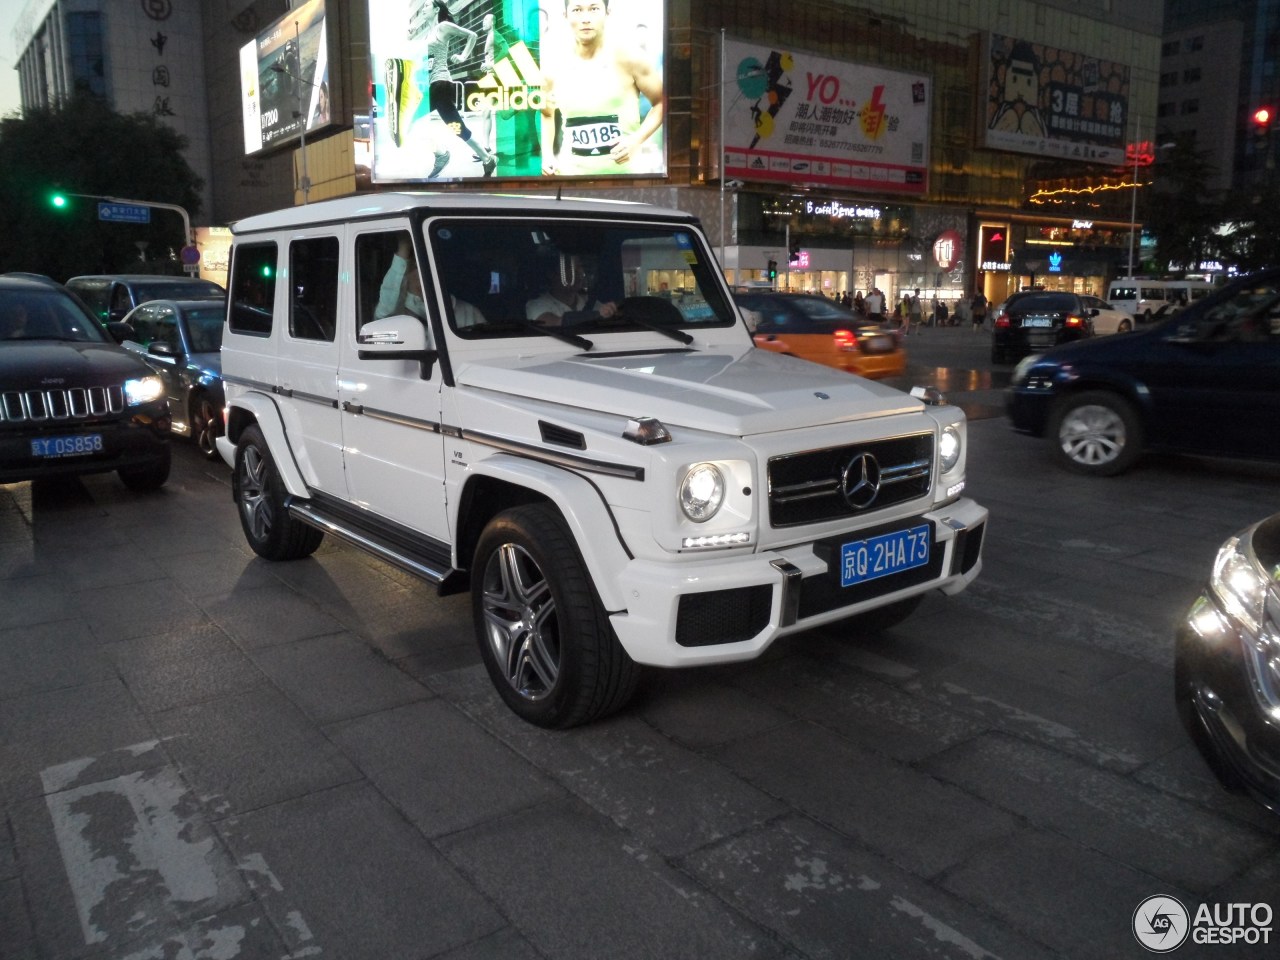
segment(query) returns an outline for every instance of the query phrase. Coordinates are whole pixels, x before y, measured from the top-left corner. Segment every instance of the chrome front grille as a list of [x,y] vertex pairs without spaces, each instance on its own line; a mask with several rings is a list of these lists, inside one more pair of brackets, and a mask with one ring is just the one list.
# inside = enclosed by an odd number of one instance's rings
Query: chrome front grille
[[[927,495],[930,491],[934,449],[934,435],[926,433],[770,458],[768,469],[770,524],[776,528],[857,516],[873,515],[879,510]],[[879,472],[878,491],[870,501],[855,507],[845,495],[843,480],[851,461],[865,454],[874,458]]]
[[0,394],[0,422],[43,422],[72,421],[120,413],[124,410],[124,393],[121,385],[48,390],[6,391]]

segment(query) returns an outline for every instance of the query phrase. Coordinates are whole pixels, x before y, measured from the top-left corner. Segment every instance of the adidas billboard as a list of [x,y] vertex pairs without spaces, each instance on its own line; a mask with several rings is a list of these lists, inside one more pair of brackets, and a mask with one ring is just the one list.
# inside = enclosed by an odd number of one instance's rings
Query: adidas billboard
[[507,56],[495,63],[492,71],[469,85],[465,100],[465,108],[470,111],[491,110],[542,110],[546,104],[542,89],[543,74],[523,41],[511,46]]

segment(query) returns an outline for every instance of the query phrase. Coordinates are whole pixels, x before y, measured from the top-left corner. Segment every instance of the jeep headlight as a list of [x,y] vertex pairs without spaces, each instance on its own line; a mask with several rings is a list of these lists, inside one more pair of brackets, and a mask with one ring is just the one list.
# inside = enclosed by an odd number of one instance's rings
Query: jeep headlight
[[159,376],[147,376],[140,378],[126,380],[124,384],[124,393],[127,404],[131,406],[139,405],[160,399],[164,394],[164,384]]
[[716,515],[724,501],[725,491],[724,477],[719,467],[710,463],[698,463],[688,469],[679,487],[679,498],[682,511],[689,520],[700,523],[708,520]]
[[954,425],[949,425],[943,428],[939,440],[938,449],[941,473],[946,474],[953,470],[957,465],[960,459],[962,451],[962,443],[959,431]]

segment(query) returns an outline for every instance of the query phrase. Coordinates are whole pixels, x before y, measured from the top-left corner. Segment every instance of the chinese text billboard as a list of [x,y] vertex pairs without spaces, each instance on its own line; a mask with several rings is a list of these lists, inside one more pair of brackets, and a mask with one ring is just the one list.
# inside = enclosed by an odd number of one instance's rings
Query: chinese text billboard
[[373,181],[382,182],[483,179],[493,177],[569,177],[658,176],[665,175],[664,0],[387,0],[369,0],[371,70],[373,78]]
[[1120,165],[1124,163],[1129,91],[1129,66],[997,34],[990,34],[983,125],[986,147],[1056,158]]
[[328,51],[324,0],[311,0],[288,13],[240,50],[240,64],[245,151],[250,154],[300,136],[304,130],[313,130],[331,123],[328,81]]
[[932,81],[926,76],[831,60],[795,50],[728,40],[725,47],[724,108],[724,173],[727,178],[824,185],[888,192],[923,195],[927,188]]

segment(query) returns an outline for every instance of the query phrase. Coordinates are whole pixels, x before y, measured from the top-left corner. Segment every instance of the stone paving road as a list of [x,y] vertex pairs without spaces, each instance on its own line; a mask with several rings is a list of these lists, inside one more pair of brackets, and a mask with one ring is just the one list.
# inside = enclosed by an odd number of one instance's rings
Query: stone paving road
[[[1130,931],[1140,901],[1164,893],[1190,904],[1280,902],[1280,820],[1218,788],[1177,726],[1171,704],[1172,627],[1227,535],[1280,507],[1280,469],[1179,458],[1148,459],[1129,475],[1100,483],[1056,471],[1040,447],[993,416],[970,423],[969,492],[992,511],[983,575],[960,597],[930,597],[910,621],[881,635],[853,636],[839,625],[785,640],[752,664],[649,676],[631,708],[603,723],[561,734],[525,726],[500,705],[477,658],[466,596],[438,599],[427,587],[340,544],[327,544],[309,561],[272,565],[251,557],[230,502],[227,471],[178,446],[174,479],[158,496],[132,496],[110,475],[51,491],[0,485],[0,958],[427,960],[657,958],[1098,958],[1147,956]],[[927,330],[913,353],[913,375],[936,375],[988,411],[999,390],[979,361],[986,337]],[[1187,946],[1177,957],[1274,957],[1275,946]]]

